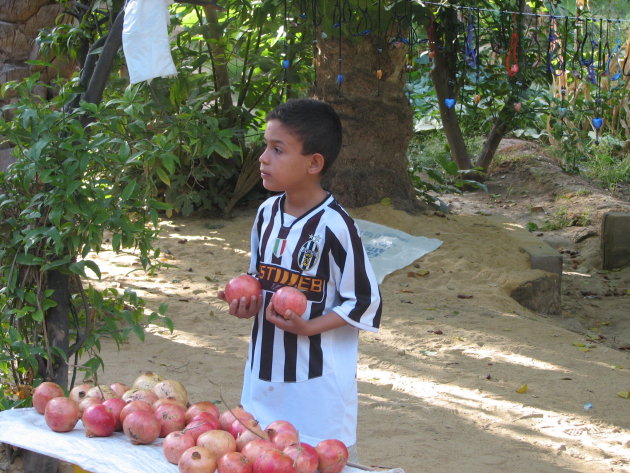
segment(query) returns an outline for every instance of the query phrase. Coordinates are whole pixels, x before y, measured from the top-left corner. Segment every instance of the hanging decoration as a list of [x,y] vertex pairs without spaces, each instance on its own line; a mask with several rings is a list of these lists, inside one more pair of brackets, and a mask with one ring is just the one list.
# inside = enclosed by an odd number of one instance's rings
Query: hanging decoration
[[507,70],[508,76],[513,77],[517,75],[519,71],[518,58],[518,45],[519,41],[516,16],[516,12],[513,15],[513,31],[511,37],[505,64]]

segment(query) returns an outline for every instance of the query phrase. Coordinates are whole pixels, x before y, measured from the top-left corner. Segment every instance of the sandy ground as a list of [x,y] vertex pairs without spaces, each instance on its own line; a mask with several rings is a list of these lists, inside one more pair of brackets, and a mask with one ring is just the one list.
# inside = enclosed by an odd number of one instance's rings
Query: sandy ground
[[[488,194],[474,193],[469,197],[447,196],[455,215],[411,215],[380,205],[351,210],[353,216],[397,228],[411,234],[442,239],[442,247],[387,277],[381,287],[384,300],[382,327],[378,334],[361,334],[359,373],[360,424],[358,446],[361,463],[374,467],[402,467],[407,473],[570,472],[600,473],[630,471],[630,400],[621,396],[630,390],[630,351],[621,348],[630,344],[630,267],[610,273],[597,270],[596,235],[575,244],[575,228],[540,236],[555,242],[566,259],[562,315],[546,317],[527,310],[510,298],[505,288],[538,274],[529,268],[528,257],[516,248],[510,231],[493,223],[488,214],[498,212],[517,221],[534,217],[516,215],[517,204],[502,209],[500,172],[488,183],[496,186]],[[139,373],[150,370],[185,383],[193,401],[206,399],[238,404],[251,321],[233,319],[215,293],[233,276],[246,270],[253,209],[241,212],[232,220],[192,218],[163,221],[159,243],[169,267],[150,277],[139,271],[135,255],[103,252],[97,257],[105,279],[98,284],[135,289],[152,309],[166,301],[175,332],[149,326],[144,344],[134,339],[119,349],[107,343],[102,347],[106,370],[100,382],[131,382]],[[600,284],[614,282],[613,295],[586,298],[575,272]],[[523,208],[530,206],[533,196],[518,193]],[[547,205],[555,201],[547,191]],[[597,216],[592,223],[596,234]]]

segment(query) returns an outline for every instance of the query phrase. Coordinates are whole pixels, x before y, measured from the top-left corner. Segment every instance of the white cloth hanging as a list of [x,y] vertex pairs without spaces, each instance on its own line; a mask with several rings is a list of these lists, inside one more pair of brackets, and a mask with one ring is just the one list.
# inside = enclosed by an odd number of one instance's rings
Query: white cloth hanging
[[127,0],[124,9],[124,20],[122,34],[122,42],[131,84],[152,79],[156,77],[164,77],[176,75],[177,73],[171,54],[168,32],[169,13],[167,9],[173,0]]

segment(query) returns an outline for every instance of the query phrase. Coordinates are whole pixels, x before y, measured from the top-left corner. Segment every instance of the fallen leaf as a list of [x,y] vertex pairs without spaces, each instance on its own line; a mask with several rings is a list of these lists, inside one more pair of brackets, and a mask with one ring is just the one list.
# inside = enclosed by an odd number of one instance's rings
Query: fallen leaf
[[528,385],[526,384],[525,384],[520,387],[521,388],[516,389],[516,392],[520,394],[526,393],[528,389]]
[[621,391],[623,392],[618,392],[617,395],[622,398],[626,399],[630,398],[630,391]]
[[419,277],[423,277],[429,274],[429,271],[427,270],[420,270],[418,271],[409,271],[407,274],[408,277],[412,277],[415,278]]

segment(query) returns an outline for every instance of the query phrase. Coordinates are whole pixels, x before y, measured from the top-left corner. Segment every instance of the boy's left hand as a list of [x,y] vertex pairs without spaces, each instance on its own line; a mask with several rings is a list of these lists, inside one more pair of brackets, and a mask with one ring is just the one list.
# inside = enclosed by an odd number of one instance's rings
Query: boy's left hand
[[266,320],[272,323],[282,330],[298,335],[311,335],[307,332],[308,322],[292,311],[288,310],[285,317],[277,313],[274,308],[272,302],[270,302],[266,310]]

